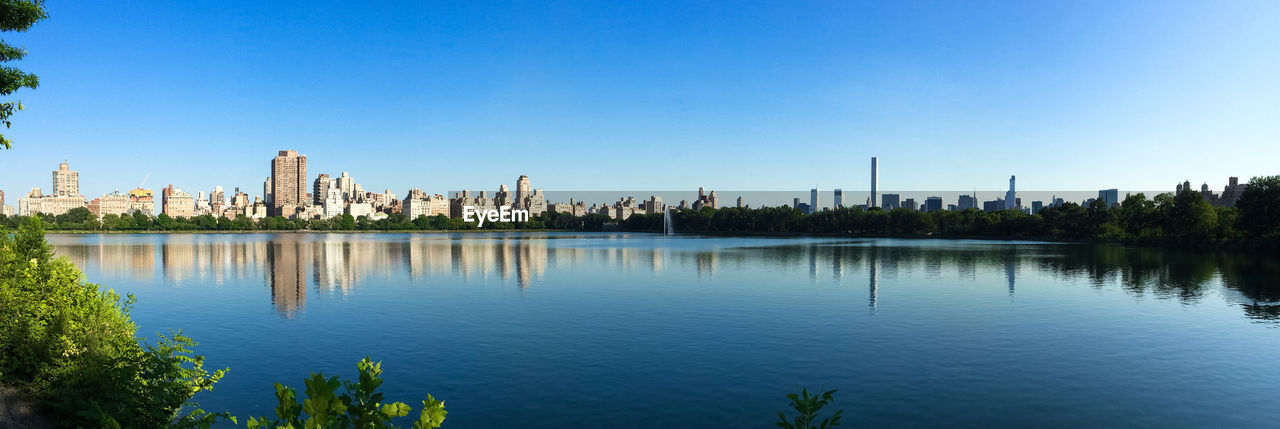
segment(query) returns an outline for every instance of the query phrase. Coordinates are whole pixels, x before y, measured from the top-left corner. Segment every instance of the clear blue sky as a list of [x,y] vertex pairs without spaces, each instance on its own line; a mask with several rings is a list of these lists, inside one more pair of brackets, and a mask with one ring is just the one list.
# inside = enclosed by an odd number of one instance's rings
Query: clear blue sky
[[369,190],[391,189],[402,196],[411,185],[436,193],[465,188],[490,190],[528,173],[537,187],[553,190],[725,189],[746,190],[862,189],[868,186],[868,157],[880,156],[882,190],[1002,189],[1014,173],[1025,190],[1169,189],[1185,178],[1220,189],[1227,177],[1280,173],[1280,2],[1270,1],[735,2],[590,1],[586,2],[258,1],[48,2],[51,17],[25,33],[4,33],[5,41],[30,49],[20,67],[40,75],[42,87],[14,94],[28,107],[5,133],[17,144],[0,155],[0,187],[14,200],[33,185],[49,191],[50,173],[65,157],[80,173],[85,196],[132,188],[151,170],[148,188],[171,183],[190,191],[240,186],[257,195],[276,150],[291,148],[308,155],[310,175],[348,171]]

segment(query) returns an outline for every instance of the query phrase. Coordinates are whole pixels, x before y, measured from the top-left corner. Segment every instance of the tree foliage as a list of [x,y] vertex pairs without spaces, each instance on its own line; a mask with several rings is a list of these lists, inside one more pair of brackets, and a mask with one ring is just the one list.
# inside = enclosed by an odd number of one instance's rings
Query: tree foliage
[[29,391],[47,409],[57,425],[76,427],[125,427],[206,426],[225,414],[209,414],[188,402],[196,393],[210,389],[227,371],[221,370],[211,373],[203,368],[204,358],[191,352],[195,342],[179,333],[160,337],[154,345],[143,344],[135,335],[136,328],[128,313],[134,299],[83,281],[83,274],[66,259],[54,258],[50,246],[45,242],[43,224],[37,217],[23,223],[13,235],[0,229],[0,382]]
[[[24,32],[37,22],[47,17],[43,0],[0,0],[0,32]],[[22,88],[36,89],[39,84],[38,77],[9,65],[0,65],[0,96],[8,96]],[[0,40],[0,63],[7,63],[23,59],[28,52],[23,48],[15,47]],[[17,111],[23,110],[24,106],[18,101],[7,101],[0,104],[0,122],[7,128],[11,127],[10,117]],[[0,147],[6,149],[11,148],[11,142],[0,133]]]
[[838,390],[822,391],[814,395],[805,388],[799,392],[786,395],[790,402],[790,406],[798,413],[789,420],[784,412],[778,412],[779,421],[776,425],[785,429],[827,429],[839,426],[839,422],[842,417],[843,410],[837,410],[829,417],[817,421],[821,409],[833,402],[833,396]]
[[1252,177],[1236,205],[1239,210],[1238,225],[1242,231],[1255,236],[1275,236],[1280,235],[1280,176]]
[[[382,383],[380,362],[374,362],[367,357],[357,364],[359,375],[357,381],[339,380],[337,376],[326,378],[322,373],[313,373],[304,381],[306,397],[299,402],[296,389],[275,383],[275,395],[278,401],[275,420],[264,417],[249,418],[247,428],[358,428],[362,429],[395,428],[391,420],[409,415],[413,408],[402,402],[383,404],[383,394],[376,391]],[[427,399],[422,402],[422,409],[411,427],[415,429],[437,428],[441,426],[447,413],[442,402],[427,394]],[[342,387],[346,390],[339,395],[338,387]]]

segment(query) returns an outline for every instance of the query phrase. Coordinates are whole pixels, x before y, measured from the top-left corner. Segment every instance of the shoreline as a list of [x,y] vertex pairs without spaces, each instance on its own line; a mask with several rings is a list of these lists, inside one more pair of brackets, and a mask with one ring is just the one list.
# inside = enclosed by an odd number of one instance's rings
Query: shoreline
[[[776,238],[818,237],[827,238],[938,240],[969,240],[992,241],[1033,242],[1061,244],[1099,244],[1149,248],[1186,249],[1233,252],[1255,252],[1280,253],[1280,238],[1260,237],[1220,240],[1166,239],[1150,241],[1105,241],[1062,239],[1038,236],[1008,237],[965,235],[961,236],[881,234],[861,235],[837,233],[759,232],[755,233],[741,232],[694,232],[677,234],[684,236],[719,237],[753,237]],[[560,232],[662,234],[661,232],[639,231],[584,231],[565,229],[475,229],[453,230],[411,230],[184,230],[110,231],[76,230],[64,230],[46,231],[48,235],[134,235],[157,234],[162,235],[247,234],[475,234],[524,232],[531,233]]]
[[178,234],[190,234],[194,235],[205,234],[328,234],[332,233],[353,234],[411,233],[480,233],[503,232],[577,232],[572,230],[556,229],[469,229],[467,230],[319,230],[155,230],[133,231],[105,231],[83,230],[46,230],[45,234],[58,235],[79,235],[102,234],[107,235]]

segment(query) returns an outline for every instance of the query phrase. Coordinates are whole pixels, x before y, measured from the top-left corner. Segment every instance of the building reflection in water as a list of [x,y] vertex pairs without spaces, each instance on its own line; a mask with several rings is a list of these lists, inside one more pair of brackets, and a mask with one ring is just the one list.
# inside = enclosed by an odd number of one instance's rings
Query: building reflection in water
[[370,277],[400,280],[429,285],[433,278],[447,277],[486,282],[494,280],[523,289],[537,287],[550,266],[560,272],[606,268],[657,273],[666,270],[713,278],[724,263],[734,272],[762,268],[817,279],[826,266],[837,286],[843,277],[858,278],[866,269],[869,309],[877,309],[880,283],[895,284],[900,270],[923,273],[926,280],[948,279],[953,271],[958,280],[976,282],[982,273],[1003,273],[1012,298],[1020,268],[1033,267],[1035,274],[1085,282],[1096,287],[1119,284],[1127,293],[1196,302],[1211,288],[1221,286],[1228,292],[1219,295],[1242,307],[1250,318],[1280,320],[1279,262],[1252,255],[1206,254],[1108,246],[1005,244],[947,246],[929,243],[897,245],[860,241],[788,244],[745,247],[701,246],[695,243],[630,246],[615,246],[617,240],[561,239],[534,236],[476,235],[251,234],[247,235],[68,236],[50,238],[57,254],[80,266],[98,270],[90,281],[103,282],[97,275],[150,281],[158,271],[168,287],[187,287],[199,284],[223,284],[226,279],[264,278],[274,309],[287,318],[304,312],[309,292],[320,296],[353,293]]
[[271,242],[266,254],[267,274],[267,282],[271,290],[272,301],[277,311],[287,317],[293,318],[305,307],[307,283],[307,268],[310,251],[309,247],[299,242],[297,238],[286,238]]
[[1007,257],[1004,262],[1004,269],[1008,286],[1008,293],[1010,297],[1014,297],[1015,287],[1016,269],[1017,257]]
[[874,310],[877,308],[878,294],[878,287],[879,277],[878,268],[879,262],[874,253],[875,248],[873,246],[872,253],[867,259],[868,263],[869,287],[869,298],[868,305],[870,309]]

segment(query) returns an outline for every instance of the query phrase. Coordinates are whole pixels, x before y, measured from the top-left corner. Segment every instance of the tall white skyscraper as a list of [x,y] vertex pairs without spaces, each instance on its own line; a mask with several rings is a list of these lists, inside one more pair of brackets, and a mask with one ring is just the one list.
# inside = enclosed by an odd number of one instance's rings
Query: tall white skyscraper
[[1016,205],[1015,176],[1011,175],[1009,182],[1009,189],[1007,192],[1005,200],[1005,210],[1013,210],[1017,209]]
[[870,199],[868,205],[869,207],[873,207],[877,206],[878,197],[877,193],[878,179],[878,157],[871,157],[871,190]]

